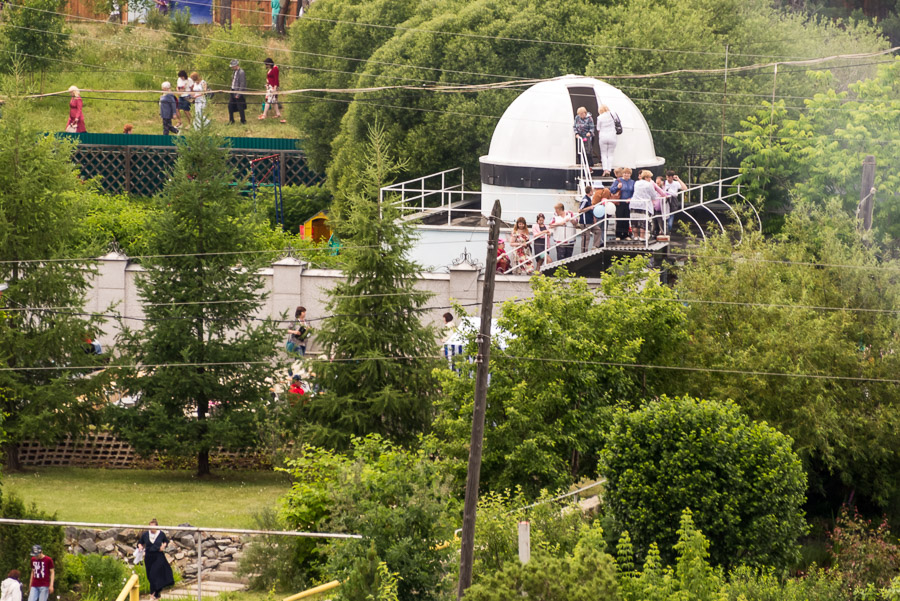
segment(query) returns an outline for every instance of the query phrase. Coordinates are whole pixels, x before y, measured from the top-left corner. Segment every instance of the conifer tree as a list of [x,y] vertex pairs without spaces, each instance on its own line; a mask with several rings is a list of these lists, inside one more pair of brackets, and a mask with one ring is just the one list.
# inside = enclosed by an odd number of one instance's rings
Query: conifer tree
[[315,363],[316,378],[324,392],[311,400],[306,411],[306,434],[312,443],[337,448],[348,447],[351,436],[378,433],[395,442],[409,442],[430,426],[436,382],[432,374],[437,354],[436,336],[433,328],[421,324],[422,309],[432,294],[415,288],[416,276],[421,269],[409,256],[414,232],[397,222],[398,212],[388,196],[379,204],[379,190],[400,167],[389,155],[383,131],[377,127],[371,129],[364,158],[355,165],[356,184],[346,198],[337,198],[332,217],[334,230],[344,245],[342,252],[345,279],[330,291],[327,306],[329,316],[314,335],[331,360]]
[[0,294],[0,363],[6,370],[0,372],[0,413],[4,414],[7,437],[3,446],[6,464],[12,469],[19,469],[18,446],[23,440],[34,439],[48,445],[91,424],[102,377],[88,377],[90,369],[69,369],[96,366],[98,357],[86,353],[85,339],[99,335],[100,319],[85,316],[83,307],[91,269],[90,262],[70,258],[75,239],[79,197],[91,191],[83,185],[71,160],[72,145],[53,136],[44,136],[28,123],[25,108],[15,98],[6,103],[0,123],[0,283],[9,287]]
[[187,134],[179,144],[179,156],[170,180],[157,200],[160,209],[148,223],[152,232],[151,259],[142,264],[145,270],[138,280],[138,291],[144,304],[146,320],[141,329],[124,329],[121,339],[124,350],[142,369],[125,375],[125,385],[138,399],[135,406],[115,411],[115,426],[141,452],[159,451],[180,456],[196,455],[198,476],[210,473],[209,453],[218,446],[233,449],[253,447],[259,443],[262,414],[269,393],[267,379],[272,373],[277,333],[274,321],[254,322],[254,317],[265,298],[257,272],[262,255],[242,252],[256,250],[263,216],[256,217],[247,199],[234,187],[235,172],[229,165],[223,138],[212,134],[208,125]]

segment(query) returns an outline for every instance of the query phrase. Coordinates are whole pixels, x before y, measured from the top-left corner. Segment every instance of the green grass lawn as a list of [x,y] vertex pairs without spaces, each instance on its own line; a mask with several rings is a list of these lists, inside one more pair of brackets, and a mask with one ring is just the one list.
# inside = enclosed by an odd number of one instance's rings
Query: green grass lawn
[[285,475],[272,472],[253,472],[221,471],[209,478],[197,479],[189,471],[153,470],[114,470],[71,468],[43,468],[21,473],[4,473],[2,479],[3,493],[15,493],[44,511],[55,512],[59,520],[96,522],[143,524],[155,516],[161,524],[174,525],[182,523],[211,527],[255,528],[254,515],[267,507],[275,507],[278,498],[288,491],[289,481]]
[[[83,93],[85,124],[89,133],[121,133],[126,122],[134,125],[134,134],[162,134],[158,103],[161,83],[167,79],[174,87],[179,70],[198,70],[206,78],[211,90],[230,87],[230,78],[203,71],[199,66],[199,53],[215,30],[215,26],[197,26],[193,33],[203,39],[190,40],[190,53],[178,54],[166,50],[166,42],[170,34],[164,30],[156,30],[145,26],[123,27],[99,24],[69,23],[71,51],[63,62],[57,63],[43,76],[43,91],[50,93],[68,89],[71,84],[83,89],[120,90],[152,90],[145,94]],[[262,96],[247,97],[246,125],[227,126],[227,95],[219,94],[211,100],[207,113],[214,122],[224,125],[221,133],[228,136],[251,137],[297,138],[303,135],[289,123],[279,123],[271,110],[269,119],[261,121],[256,118],[262,113]],[[69,99],[67,95],[29,100],[29,111],[39,128],[45,131],[64,131],[67,122]],[[268,56],[273,56],[277,62],[291,61],[286,40],[248,31],[246,43],[260,46],[253,59],[259,61]],[[23,92],[36,93],[40,91],[41,77],[36,73],[23,73]],[[299,97],[283,97],[285,114],[305,108]],[[260,64],[246,62],[244,68],[263,78],[264,70]],[[282,71],[282,87],[287,88],[291,69],[286,66]],[[219,62],[227,66],[227,58]]]

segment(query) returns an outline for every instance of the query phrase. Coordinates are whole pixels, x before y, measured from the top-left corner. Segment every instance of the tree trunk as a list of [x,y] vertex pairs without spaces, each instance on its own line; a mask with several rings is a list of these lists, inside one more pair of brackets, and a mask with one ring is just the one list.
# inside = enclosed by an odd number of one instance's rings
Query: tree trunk
[[197,476],[202,477],[211,475],[209,456],[209,448],[204,448],[199,451],[197,457]]
[[225,27],[230,27],[231,23],[231,0],[221,0],[220,7],[219,20],[219,24]]
[[277,18],[276,29],[278,34],[282,35],[286,34],[287,20],[290,14],[291,0],[282,0],[279,14]]
[[10,472],[17,472],[21,471],[21,464],[19,454],[19,448],[18,443],[8,442],[3,446],[3,450],[5,458],[6,469]]
[[209,448],[206,443],[207,426],[207,422],[206,418],[209,410],[209,401],[206,397],[198,400],[198,410],[199,434],[201,441],[201,446],[197,458],[197,476],[206,476],[211,475],[209,459]]

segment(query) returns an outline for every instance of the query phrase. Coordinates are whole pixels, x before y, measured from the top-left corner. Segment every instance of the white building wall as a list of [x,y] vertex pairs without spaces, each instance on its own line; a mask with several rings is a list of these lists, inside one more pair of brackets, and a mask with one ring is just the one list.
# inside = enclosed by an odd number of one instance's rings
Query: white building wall
[[[280,319],[283,314],[292,319],[295,308],[300,305],[307,307],[309,320],[327,316],[327,291],[343,278],[342,272],[335,270],[307,268],[306,264],[296,258],[284,258],[259,271],[268,297],[258,312],[257,317]],[[135,282],[142,269],[122,255],[111,254],[98,259],[97,273],[92,279],[92,286],[88,292],[85,306],[87,311],[124,316],[126,325],[141,329],[145,315]],[[423,313],[423,322],[438,325],[442,323],[441,316],[448,310],[455,313],[449,306],[458,302],[471,315],[479,314],[484,275],[480,268],[464,261],[442,273],[420,273],[417,280],[417,288],[432,292],[435,296],[427,303],[433,310]],[[532,297],[529,276],[509,275],[496,275],[495,302],[516,298]],[[113,347],[120,328],[117,319],[107,319],[102,334],[96,336],[106,350]],[[587,279],[593,288],[599,285],[600,279]],[[314,339],[311,350],[315,351]]]

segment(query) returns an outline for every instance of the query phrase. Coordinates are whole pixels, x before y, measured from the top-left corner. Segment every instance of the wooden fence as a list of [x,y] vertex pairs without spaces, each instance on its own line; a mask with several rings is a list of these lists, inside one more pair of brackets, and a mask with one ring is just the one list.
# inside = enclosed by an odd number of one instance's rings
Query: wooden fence
[[[266,28],[271,28],[272,24],[270,0],[231,0],[231,22],[253,27]],[[98,20],[105,21],[110,14],[103,7],[104,3],[99,0],[67,0],[65,11],[69,21],[80,22],[87,20]],[[302,0],[289,0],[287,26],[294,22],[298,17],[299,10]],[[221,0],[213,0],[213,18],[215,22],[221,21],[223,8]],[[126,21],[128,12],[126,3],[122,2],[122,22]]]
[[[128,443],[120,440],[109,432],[95,432],[76,439],[69,437],[58,444],[46,446],[34,441],[25,441],[19,445],[19,459],[23,467],[83,467],[116,469],[166,467],[167,468],[184,468],[191,467],[193,459],[164,457],[156,454],[146,457],[139,456]],[[270,462],[267,458],[254,452],[240,452],[226,451],[220,448],[210,452],[210,461],[214,468],[255,468],[267,466]]]

